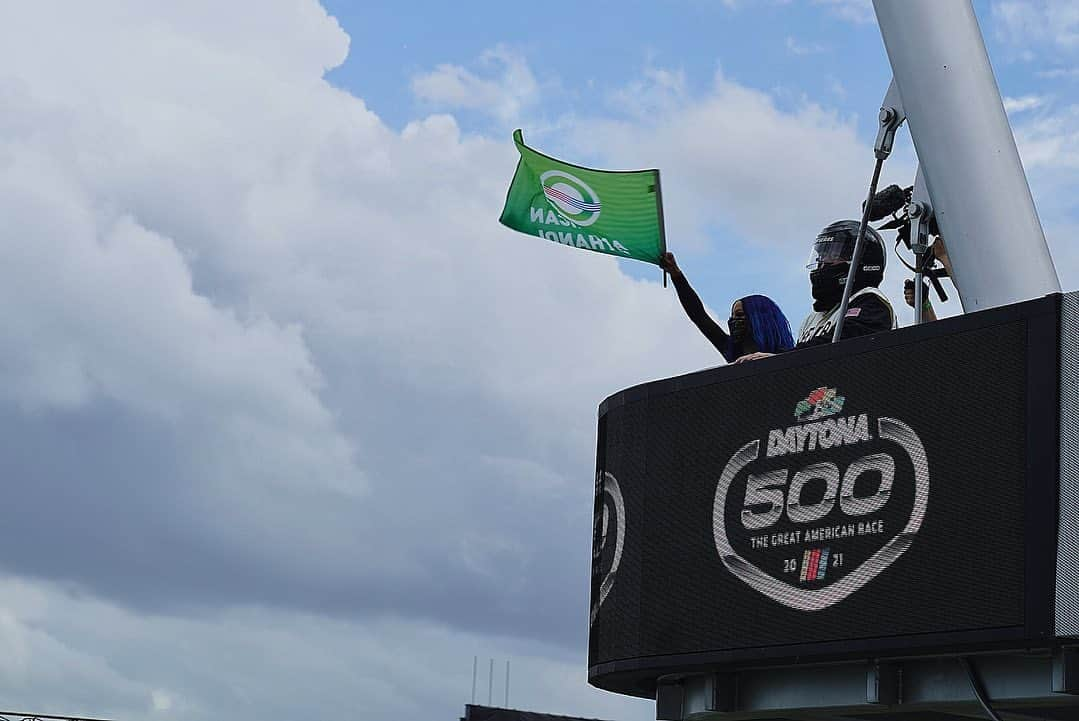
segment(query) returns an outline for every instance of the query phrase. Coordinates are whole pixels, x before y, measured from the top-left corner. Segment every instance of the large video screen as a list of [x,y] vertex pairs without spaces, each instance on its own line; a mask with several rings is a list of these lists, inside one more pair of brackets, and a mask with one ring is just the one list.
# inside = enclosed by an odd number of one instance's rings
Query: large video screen
[[1024,551],[1027,384],[1026,322],[1015,321],[832,358],[806,363],[773,364],[750,376],[713,370],[704,385],[613,403],[601,417],[597,465],[589,665],[658,656],[1021,626],[1024,622]]

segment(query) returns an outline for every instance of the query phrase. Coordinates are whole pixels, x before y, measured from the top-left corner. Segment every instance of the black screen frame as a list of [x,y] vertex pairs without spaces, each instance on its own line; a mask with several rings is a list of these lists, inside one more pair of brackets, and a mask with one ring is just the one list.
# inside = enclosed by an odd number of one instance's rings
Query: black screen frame
[[[1026,323],[1026,449],[1024,621],[1021,625],[954,632],[914,634],[836,641],[804,643],[620,659],[588,666],[589,683],[599,688],[644,697],[654,696],[656,679],[663,675],[812,661],[830,661],[1016,648],[1045,648],[1055,645],[1053,607],[1057,541],[1059,460],[1060,293],[1046,297],[887,332],[814,347],[738,365],[727,365],[634,386],[609,396],[599,405],[598,445],[603,446],[607,412],[620,405],[737,378],[749,377],[886,348],[895,348],[961,332],[1021,321]],[[597,471],[603,460],[597,456]]]

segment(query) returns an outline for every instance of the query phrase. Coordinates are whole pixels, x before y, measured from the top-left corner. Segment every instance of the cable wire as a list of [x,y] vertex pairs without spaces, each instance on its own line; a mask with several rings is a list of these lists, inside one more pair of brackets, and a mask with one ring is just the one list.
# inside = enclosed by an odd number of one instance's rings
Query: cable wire
[[980,678],[970,660],[966,657],[959,657],[959,661],[966,671],[970,684],[976,698],[986,713],[992,721],[1003,721],[990,705],[989,699]]

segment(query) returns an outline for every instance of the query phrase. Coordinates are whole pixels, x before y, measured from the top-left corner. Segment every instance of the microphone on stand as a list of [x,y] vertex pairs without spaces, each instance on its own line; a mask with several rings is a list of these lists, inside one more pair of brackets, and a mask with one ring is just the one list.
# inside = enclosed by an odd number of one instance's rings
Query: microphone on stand
[[[908,192],[894,184],[886,187],[874,195],[868,219],[872,222],[881,220],[904,208],[909,202]],[[863,212],[865,203],[863,201]]]

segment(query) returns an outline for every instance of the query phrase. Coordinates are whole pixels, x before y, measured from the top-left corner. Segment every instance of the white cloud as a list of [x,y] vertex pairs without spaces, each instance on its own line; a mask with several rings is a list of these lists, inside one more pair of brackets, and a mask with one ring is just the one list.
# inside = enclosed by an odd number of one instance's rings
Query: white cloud
[[[1075,172],[1079,165],[1079,132],[1075,130],[1079,115],[1079,106],[1067,94],[1067,88],[1063,85],[1053,98],[1035,93],[1027,93],[1015,98],[1005,98],[1005,106],[1011,115],[1014,134],[1064,289],[1077,288],[1075,254],[1072,249],[1079,209],[1074,193]],[[1052,80],[1064,80],[1079,77],[1079,72],[1069,61],[1079,46],[1079,6],[1069,0],[1035,0],[1019,2],[1003,0],[993,3],[991,17],[994,34],[1023,61],[1041,61],[1048,69],[1033,71],[1036,77]]]
[[[757,246],[801,247],[817,228],[843,214],[855,213],[872,165],[872,152],[858,141],[854,121],[807,100],[791,112],[780,111],[770,94],[742,86],[719,73],[710,91],[702,97],[670,96],[665,87],[634,89],[643,104],[666,108],[664,112],[651,115],[648,122],[599,120],[580,125],[578,145],[597,147],[607,156],[621,158],[627,166],[664,168],[665,210],[680,239],[705,227],[728,226]],[[653,103],[650,92],[656,92],[665,102]]]
[[652,67],[646,67],[642,73],[641,77],[620,88],[608,93],[608,104],[615,112],[630,115],[642,121],[677,111],[688,100],[688,91],[685,73],[681,68],[676,70]]
[[871,0],[813,0],[814,4],[827,7],[830,12],[843,19],[859,24],[874,23],[876,18]]
[[[277,717],[456,718],[470,700],[472,657],[496,659],[493,703],[500,705],[504,692],[504,660],[511,660],[510,705],[558,713],[642,721],[654,717],[654,706],[650,701],[631,700],[587,687],[578,657],[542,643],[463,633],[428,623],[385,620],[363,624],[252,607],[235,608],[199,617],[141,615],[107,602],[74,595],[51,585],[0,578],[0,638],[9,652],[18,650],[20,661],[16,670],[8,652],[0,664],[0,690],[7,706],[44,713],[88,714],[113,718],[202,720]],[[486,672],[477,687],[477,703],[487,703]]]
[[1074,191],[1074,179],[1079,166],[1079,105],[1073,105],[1043,110],[1031,115],[1021,114],[1018,121],[1013,121],[1013,128],[1019,150],[1063,287],[1067,290],[1079,287],[1079,258],[1074,249],[1074,239],[1079,226],[1079,208]]
[[1016,114],[1036,109],[1043,106],[1048,102],[1048,98],[1044,96],[1034,95],[1027,95],[1020,97],[1004,97],[1003,102],[1006,112],[1010,114]]
[[[611,390],[646,376],[697,366],[711,354],[690,335],[674,331],[640,336],[636,325],[677,317],[673,296],[624,278],[614,261],[510,235],[495,223],[513,163],[510,143],[461,138],[453,118],[432,115],[394,134],[358,101],[319,79],[325,58],[308,66],[313,78],[214,54],[212,74],[189,55],[161,54],[139,28],[114,36],[108,12],[71,18],[84,32],[63,41],[108,45],[116,55],[141,58],[138,80],[104,71],[75,78],[53,73],[48,63],[16,64],[17,53],[60,53],[47,42],[0,51],[21,74],[2,85],[18,103],[8,103],[4,180],[5,244],[17,250],[5,266],[8,313],[0,317],[0,331],[18,353],[8,354],[5,393],[21,408],[69,412],[105,401],[148,420],[182,461],[169,497],[179,510],[199,518],[182,533],[189,543],[214,543],[261,569],[358,592],[356,578],[375,584],[396,573],[421,582],[428,564],[466,562],[452,548],[367,551],[383,532],[393,532],[389,509],[429,479],[399,458],[438,464],[442,431],[414,439],[411,422],[393,415],[406,396],[436,418],[453,416],[461,398],[521,420],[528,431],[500,455],[535,462],[554,444],[577,461],[590,455],[594,404]],[[453,491],[452,483],[409,517],[447,529],[486,490]],[[5,25],[6,32],[26,38],[51,10],[34,10]],[[606,357],[603,364],[547,360],[551,348],[569,348],[582,357]],[[150,24],[170,36],[180,34],[166,14]],[[382,458],[373,478],[359,468],[373,455]],[[326,24],[327,45],[340,44],[337,26]],[[417,550],[432,555],[421,564],[404,564]],[[291,2],[259,12],[290,14]],[[488,451],[482,434],[475,442],[476,458]],[[400,473],[412,473],[414,485],[405,491]],[[192,30],[191,47],[203,48],[206,42]],[[587,505],[586,489],[573,496]],[[36,96],[40,84],[52,99]]]
[[1072,79],[1079,78],[1079,68],[1055,68],[1048,70],[1035,72],[1035,76],[1050,79],[1057,79],[1061,78],[1068,79]]
[[[683,265],[692,278],[695,258],[706,256],[723,268],[724,291],[730,299],[757,292],[773,296],[795,326],[808,310],[808,282],[802,261],[817,230],[839,218],[858,218],[874,162],[872,148],[858,138],[858,118],[844,116],[804,97],[788,101],[794,109],[781,109],[772,94],[743,86],[718,72],[711,90],[700,96],[670,95],[662,84],[654,89],[663,102],[652,101],[650,86],[635,90],[642,104],[666,109],[645,118],[631,117],[626,120],[597,119],[579,123],[573,132],[574,148],[620,159],[623,167],[658,167],[662,169],[668,244],[676,253],[688,254],[691,260]],[[880,183],[912,184],[915,166],[908,135],[902,135]],[[901,299],[903,276],[895,270],[886,277],[886,292]]]
[[170,711],[173,705],[173,701],[171,695],[165,691],[160,689],[155,689],[151,691],[151,699],[152,709],[156,712],[166,712]]
[[410,84],[417,99],[441,108],[477,110],[494,116],[506,122],[511,122],[518,118],[524,109],[539,100],[540,88],[529,66],[521,55],[505,47],[499,46],[485,52],[480,58],[479,65],[483,74],[495,77],[483,77],[459,65],[441,64],[435,70],[414,76]]
[[[324,82],[323,71],[342,59],[348,39],[314,2],[196,3],[154,7],[117,1],[90,6],[38,3],[6,9],[0,24],[0,192],[1,297],[0,424],[8,441],[10,523],[0,530],[4,564],[108,599],[117,607],[87,625],[66,625],[64,604],[44,604],[34,625],[16,613],[7,648],[65,661],[52,676],[10,654],[5,697],[14,702],[48,698],[71,712],[199,718],[226,707],[234,718],[264,718],[303,669],[322,669],[318,689],[335,715],[353,711],[356,695],[381,705],[372,718],[417,717],[467,688],[439,682],[445,669],[427,666],[413,689],[417,659],[441,654],[441,663],[494,634],[516,636],[543,673],[532,700],[545,706],[591,698],[579,652],[586,601],[595,404],[621,386],[714,363],[716,355],[683,319],[672,292],[625,277],[615,260],[513,235],[495,223],[516,160],[510,142],[462,135],[453,117],[435,114],[394,133],[358,99]],[[285,641],[263,648],[216,614],[247,606],[265,607]],[[511,95],[528,67],[498,53],[488,57]],[[199,666],[184,667],[184,650],[202,635],[218,644]],[[375,650],[342,668],[333,636],[343,645],[369,642]],[[339,620],[332,634],[304,635],[307,617]],[[507,116],[528,97],[507,98],[480,84]],[[372,640],[376,623],[400,623],[395,642]],[[147,662],[161,648],[177,649],[174,668]],[[130,625],[156,640],[149,646],[117,632]],[[307,667],[288,659],[302,645],[313,646]],[[423,636],[402,658],[400,639]],[[51,509],[47,533],[36,522],[43,507]],[[615,698],[592,708],[628,708]],[[550,578],[581,578],[550,588]]]
[[1072,105],[1058,112],[1037,117],[1015,127],[1016,138],[1026,170],[1042,168],[1063,169],[1075,170],[1079,167],[1079,131],[1076,124],[1079,119],[1079,106]]
[[1058,50],[1072,51],[1079,46],[1079,6],[1070,0],[1007,0],[994,2],[991,15],[998,37],[1010,44],[1029,51],[1038,50],[1043,52],[1047,44]]
[[810,55],[815,54],[819,54],[827,51],[827,47],[818,43],[801,43],[791,36],[787,36],[785,41],[786,47],[789,53],[798,56]]
[[[591,691],[583,682],[595,405],[608,393],[633,383],[717,363],[715,353],[684,318],[670,289],[626,277],[615,260],[512,234],[495,223],[516,158],[508,139],[462,134],[453,116],[431,114],[393,132],[357,98],[324,82],[322,75],[348,51],[348,39],[316,3],[289,0],[155,5],[117,0],[90,5],[41,2],[5,10],[0,27],[0,246],[0,344],[0,426],[9,444],[8,522],[0,531],[0,560],[17,571],[63,582],[65,591],[13,582],[0,623],[10,653],[0,664],[0,688],[14,704],[48,698],[67,709],[104,715],[256,718],[297,713],[314,698],[323,717],[363,713],[372,719],[452,715],[467,698],[469,654],[513,656],[522,681],[513,698],[547,711],[643,718],[653,707]],[[779,289],[794,323],[808,304],[800,261],[819,226],[856,213],[873,160],[852,119],[807,100],[786,112],[769,95],[721,76],[703,98],[691,97],[681,72],[653,69],[612,99],[623,119],[581,119],[562,148],[615,164],[661,167],[674,249],[722,247],[741,271],[735,284],[700,289],[718,307],[744,292]],[[521,57],[495,49],[473,70],[448,65],[415,78],[417,97],[440,106],[487,110],[506,120],[536,101],[538,83]],[[53,521],[44,533],[35,521],[46,506]],[[630,96],[654,112],[634,116]]]

